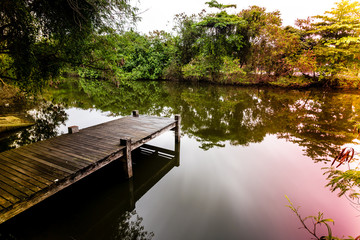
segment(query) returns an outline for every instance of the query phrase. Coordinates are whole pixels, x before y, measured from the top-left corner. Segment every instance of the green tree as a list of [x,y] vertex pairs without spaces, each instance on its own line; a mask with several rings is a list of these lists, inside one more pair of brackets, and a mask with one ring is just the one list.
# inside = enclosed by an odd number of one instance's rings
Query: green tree
[[330,11],[326,11],[324,15],[320,15],[313,17],[314,22],[311,23],[308,33],[315,39],[317,44],[314,48],[318,63],[318,70],[322,75],[323,77],[338,78],[343,74],[350,76],[355,76],[359,81],[360,67],[360,3],[356,1],[344,0],[335,4],[337,6]]
[[260,31],[268,25],[281,25],[281,20],[279,16],[279,12],[267,13],[265,8],[260,7],[255,5],[248,8],[249,9],[244,9],[237,15],[242,18],[246,21],[246,25],[241,29],[241,32],[244,37],[244,44],[241,55],[239,55],[240,62],[242,66],[247,64],[252,55],[252,46],[256,43],[258,36],[259,38]]
[[294,69],[294,59],[300,47],[300,40],[296,31],[290,27],[282,28],[282,22],[279,11],[271,12],[266,12],[266,9],[256,6],[251,6],[251,7],[240,12],[238,15],[246,20],[247,24],[243,30],[243,34],[246,39],[248,44],[245,46],[243,54],[239,56],[242,65],[246,64],[247,69],[261,75],[263,74],[279,76],[291,74]]
[[129,0],[101,0],[97,1],[93,0],[59,0],[55,1],[39,0],[4,0],[0,2],[0,59],[1,63],[0,70],[0,78],[9,82],[15,83],[23,89],[31,90],[35,91],[44,85],[49,78],[59,75],[61,68],[68,64],[78,65],[87,51],[86,41],[91,34],[97,32],[103,32],[111,28],[121,28],[127,19],[136,20],[135,9],[129,5]]
[[[189,16],[184,13],[176,14],[174,18],[175,25],[173,29],[177,34],[173,37],[173,46],[174,46],[171,57],[171,61],[164,73],[164,77],[168,79],[174,79],[176,80],[184,78],[183,70],[183,66],[188,64],[200,54],[202,48],[199,40],[204,33],[202,29],[198,28],[196,24],[203,18],[206,13],[203,11],[198,14],[194,14]],[[193,71],[190,73],[191,77],[198,76],[196,77],[200,78],[207,74],[197,65],[193,67],[197,71]],[[195,72],[200,72],[196,75]]]
[[189,16],[184,13],[179,14],[175,15],[174,22],[175,20],[175,25],[174,29],[176,32],[177,37],[175,37],[176,61],[180,64],[184,65],[189,63],[194,57],[199,54],[200,50],[200,46],[198,40],[202,36],[203,32],[199,28],[195,25],[204,17],[205,13],[203,10],[202,12],[196,15]]
[[88,50],[87,49],[88,54],[82,59],[81,64],[77,68],[78,74],[82,77],[95,79],[96,78],[108,79],[114,81],[118,78],[119,70],[122,65],[122,55],[118,54],[119,48],[118,43],[120,38],[119,34],[114,33],[102,35],[95,34],[88,38],[85,44]]
[[224,57],[227,56],[234,57],[242,48],[244,44],[242,35],[241,34],[241,30],[245,23],[243,19],[234,14],[228,14],[225,9],[232,8],[236,8],[236,5],[224,5],[219,3],[215,0],[208,2],[209,7],[218,9],[221,12],[213,14],[209,14],[203,17],[196,25],[199,28],[205,33],[199,39],[202,45],[202,51],[199,57],[207,63],[206,68],[212,80],[219,76],[219,72],[224,62]]
[[157,80],[162,78],[164,69],[168,66],[172,52],[173,45],[172,40],[170,34],[163,31],[155,31],[146,36],[143,36],[139,34],[135,35],[136,39],[134,39],[126,49],[123,53],[126,57],[125,59],[125,63],[123,67],[125,72],[128,74],[127,79],[133,80],[142,79],[153,80]]
[[170,78],[181,77],[198,80],[205,79],[215,81],[219,81],[219,76],[227,71],[234,72],[240,70],[238,62],[236,59],[244,44],[243,37],[240,33],[242,28],[245,23],[241,18],[234,14],[226,13],[228,8],[236,7],[236,5],[227,5],[221,4],[214,0],[206,3],[209,7],[218,9],[219,13],[207,13],[203,11],[196,15],[188,16],[184,14],[178,14],[175,18],[175,29],[177,33],[173,40],[175,45],[172,60],[170,65],[166,72],[166,76],[170,76]]
[[120,34],[96,35],[87,43],[91,52],[84,58],[82,63],[78,69],[81,77],[98,78],[112,80],[118,87],[121,82],[128,80],[136,80],[140,79],[155,80],[162,78],[164,69],[168,66],[173,49],[172,37],[167,33],[163,31],[155,31],[146,36],[133,31],[128,31]]

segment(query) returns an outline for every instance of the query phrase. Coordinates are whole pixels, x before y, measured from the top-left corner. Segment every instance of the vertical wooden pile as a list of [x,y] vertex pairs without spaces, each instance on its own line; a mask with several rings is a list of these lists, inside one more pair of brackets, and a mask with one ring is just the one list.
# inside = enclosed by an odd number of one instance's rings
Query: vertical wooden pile
[[[124,152],[124,171],[127,178],[132,178],[133,176],[132,163],[131,151],[133,150],[132,147],[132,142],[131,138],[124,138],[120,139],[120,146],[124,146],[125,147]],[[177,114],[176,116],[175,114],[176,127],[171,130],[175,130],[175,152],[179,153],[180,145],[181,134],[180,130],[181,120],[181,116]],[[137,110],[133,110],[132,112],[132,116],[135,117],[139,117],[139,111]],[[176,157],[179,159],[179,156]]]

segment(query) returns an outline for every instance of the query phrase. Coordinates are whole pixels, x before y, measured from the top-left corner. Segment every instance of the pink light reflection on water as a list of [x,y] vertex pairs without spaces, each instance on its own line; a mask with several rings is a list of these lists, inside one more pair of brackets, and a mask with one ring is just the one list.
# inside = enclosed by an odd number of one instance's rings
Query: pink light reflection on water
[[[269,135],[260,143],[253,143],[248,146],[231,146],[228,142],[225,148],[213,148],[207,151],[203,151],[195,140],[183,136],[181,146],[181,160],[180,167],[173,170],[169,173],[143,197],[137,203],[136,209],[139,215],[143,217],[146,229],[155,232],[155,239],[219,239],[245,239],[249,236],[253,239],[312,239],[310,235],[303,229],[298,229],[301,225],[296,216],[287,206],[286,194],[296,206],[300,206],[300,212],[303,217],[310,215],[316,215],[319,211],[324,213],[324,217],[334,219],[333,234],[339,237],[351,235],[355,237],[360,233],[360,213],[352,207],[346,198],[340,198],[324,186],[328,183],[322,167],[326,167],[330,164],[315,163],[309,158],[303,155],[302,148],[290,142],[280,139],[273,135]],[[166,146],[169,142],[160,138],[153,144]],[[319,229],[319,236],[323,233],[325,229]]]

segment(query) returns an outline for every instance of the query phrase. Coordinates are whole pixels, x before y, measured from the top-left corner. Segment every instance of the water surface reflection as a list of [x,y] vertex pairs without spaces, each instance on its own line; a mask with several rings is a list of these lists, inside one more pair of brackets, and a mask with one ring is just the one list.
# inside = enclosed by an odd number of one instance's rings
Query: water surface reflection
[[[68,81],[54,89],[47,89],[43,95],[46,104],[40,102],[37,112],[44,111],[42,124],[49,128],[37,126],[18,132],[0,143],[2,150],[66,132],[67,126],[78,125],[82,128],[128,114],[134,109],[139,109],[141,114],[168,116],[179,113],[182,117],[182,127],[181,166],[170,171],[137,198],[134,216],[128,214],[134,210],[120,203],[129,199],[129,184],[119,180],[118,175],[112,173],[113,167],[104,176],[94,177],[94,182],[86,180],[84,189],[96,187],[85,193],[81,191],[82,187],[56,195],[53,205],[50,200],[42,205],[47,215],[39,214],[34,222],[43,227],[37,229],[33,236],[40,239],[44,235],[49,238],[75,236],[79,239],[83,236],[94,239],[111,239],[116,237],[114,229],[118,229],[120,216],[128,217],[149,236],[153,233],[155,239],[310,239],[306,232],[299,230],[299,222],[285,206],[287,202],[284,195],[288,195],[295,204],[301,206],[303,216],[313,215],[322,210],[326,216],[335,220],[334,232],[337,236],[348,235],[356,236],[360,222],[357,211],[353,209],[346,198],[339,198],[326,187],[327,181],[322,168],[328,166],[328,161],[334,157],[341,146],[352,141],[357,136],[352,132],[354,123],[359,121],[360,101],[358,94],[331,92],[246,88],[172,83],[138,82],[117,88],[103,82],[89,82],[83,80],[75,82]],[[153,145],[173,150],[173,137],[170,133],[153,140]],[[99,212],[113,212],[115,217],[98,221]],[[145,172],[152,174],[153,164],[136,165]],[[54,217],[63,212],[62,201],[73,217]],[[85,223],[95,218],[99,228]],[[57,228],[62,229],[69,236],[61,235]],[[25,141],[21,136],[34,136]],[[137,215],[143,220],[136,224]],[[103,211],[105,206],[115,210]],[[37,207],[30,213],[36,215]],[[123,187],[127,193],[120,193]],[[134,179],[134,187],[139,176]],[[110,205],[106,200],[113,199]],[[106,184],[101,185],[103,178]]]

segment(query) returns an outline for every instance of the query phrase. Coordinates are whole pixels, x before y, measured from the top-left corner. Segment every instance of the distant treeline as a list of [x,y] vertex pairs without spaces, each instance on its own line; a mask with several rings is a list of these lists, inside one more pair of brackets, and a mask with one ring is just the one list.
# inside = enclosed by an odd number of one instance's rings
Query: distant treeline
[[166,79],[205,80],[214,82],[239,84],[264,83],[283,84],[304,85],[322,83],[332,86],[349,87],[358,87],[360,82],[360,3],[346,0],[336,3],[333,9],[320,16],[309,17],[308,19],[296,21],[296,27],[282,26],[282,20],[279,11],[267,12],[265,8],[253,6],[243,10],[236,14],[229,14],[226,10],[237,6],[220,4],[214,0],[207,3],[210,7],[218,9],[218,13],[208,13],[204,11],[196,15],[179,14],[175,16],[174,34],[158,31],[145,35],[130,31],[117,35],[104,35],[94,37],[93,41],[94,49],[78,70],[82,76],[91,77],[104,77],[115,81],[145,79]]
[[[57,49],[61,58],[48,58],[57,66],[56,60],[61,59],[61,67],[54,68],[57,72],[53,71],[51,67],[35,69],[41,73],[44,68],[48,74],[43,77],[44,80],[58,75],[59,71],[75,73],[83,77],[107,79],[119,84],[125,81],[143,79],[152,80],[165,79],[205,81],[234,84],[256,84],[261,83],[277,85],[296,86],[323,85],[339,87],[360,87],[360,3],[356,1],[343,0],[322,15],[296,21],[296,27],[282,25],[282,20],[279,11],[267,12],[265,8],[253,6],[231,15],[229,10],[237,5],[224,5],[214,0],[206,3],[218,13],[208,13],[203,11],[195,15],[177,14],[174,19],[174,32],[157,31],[144,35],[131,30],[113,31],[109,26],[98,29],[85,36],[80,36],[81,45],[74,45],[75,49],[68,49],[66,44],[62,45],[67,51]],[[0,67],[0,77],[10,73],[9,63],[16,57],[0,53],[0,60],[8,63]],[[46,43],[41,46],[45,49],[57,42],[49,37],[43,39]],[[137,10],[127,8],[128,13]],[[11,79],[20,76],[12,76],[5,79]]]

